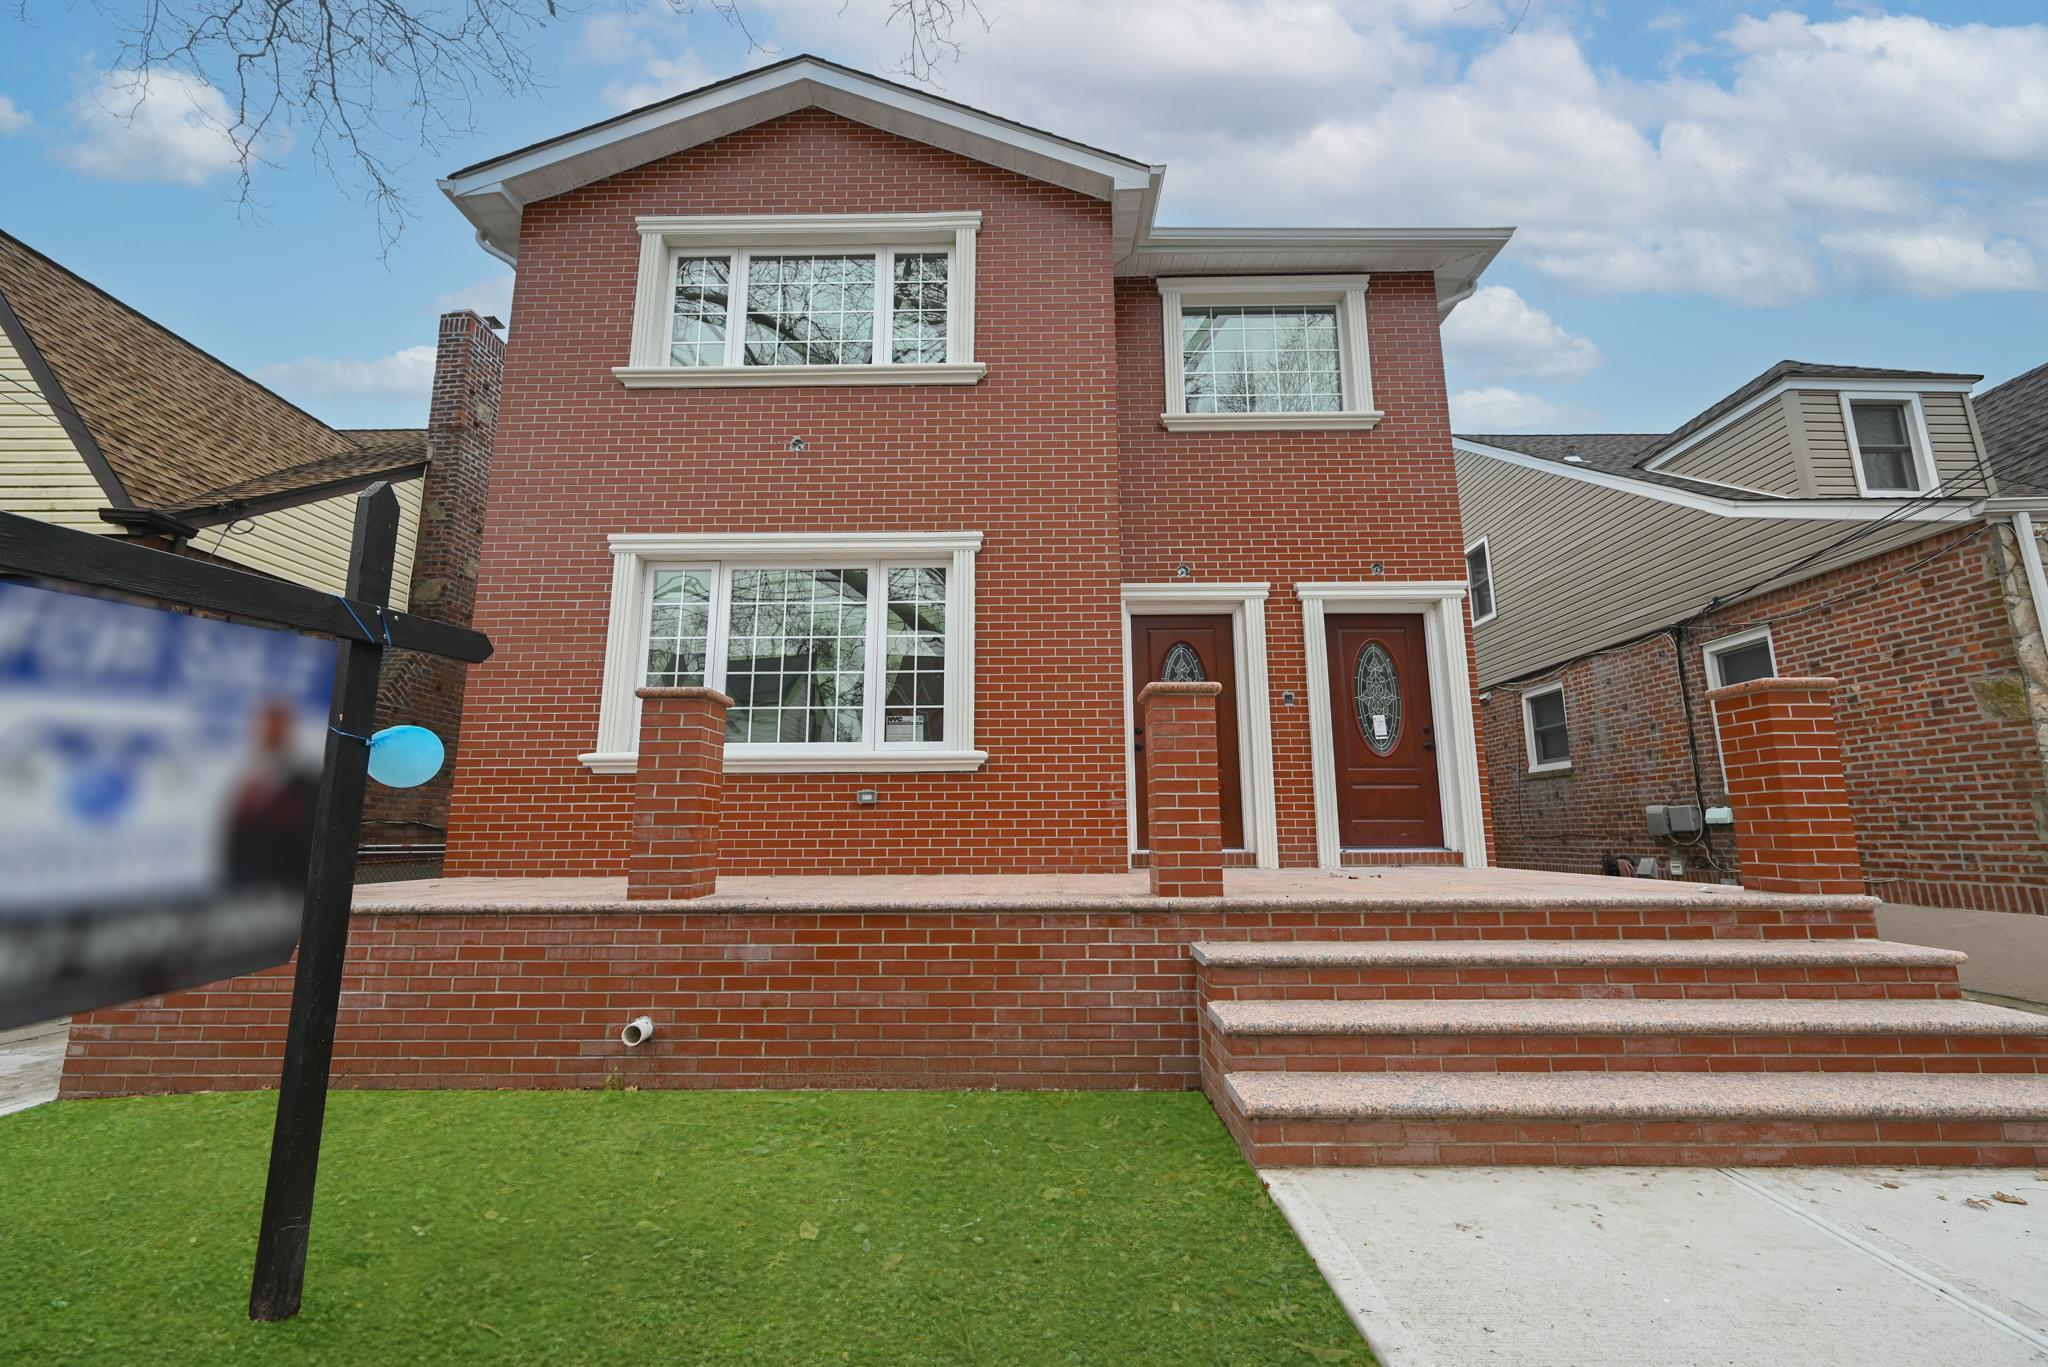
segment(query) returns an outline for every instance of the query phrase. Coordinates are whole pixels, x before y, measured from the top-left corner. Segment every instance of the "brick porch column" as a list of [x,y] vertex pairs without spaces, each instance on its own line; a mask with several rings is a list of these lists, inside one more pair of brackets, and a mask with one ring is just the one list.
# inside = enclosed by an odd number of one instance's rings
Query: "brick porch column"
[[715,889],[719,857],[718,831],[722,796],[725,715],[733,700],[708,687],[638,688],[641,709],[635,793],[628,867],[628,899],[684,899],[710,895]]
[[1846,787],[1839,738],[1830,697],[1840,688],[1833,678],[1766,678],[1712,690],[1707,695],[1715,710],[1744,886],[1762,891],[1807,894],[1862,894],[1866,891]]
[[1150,889],[1155,896],[1178,897],[1221,896],[1223,888],[1216,701],[1222,686],[1215,682],[1153,682],[1140,691],[1137,717],[1142,730]]

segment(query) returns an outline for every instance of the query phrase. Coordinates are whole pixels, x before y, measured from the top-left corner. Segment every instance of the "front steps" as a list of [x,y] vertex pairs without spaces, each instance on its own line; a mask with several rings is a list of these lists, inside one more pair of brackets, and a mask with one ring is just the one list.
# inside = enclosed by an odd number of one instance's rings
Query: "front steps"
[[1195,945],[1204,1088],[1251,1161],[1260,1165],[1477,1163],[2048,1164],[2048,1018],[1959,1000],[1955,952],[1837,936],[1822,938],[1728,937],[1682,939],[1342,941]]

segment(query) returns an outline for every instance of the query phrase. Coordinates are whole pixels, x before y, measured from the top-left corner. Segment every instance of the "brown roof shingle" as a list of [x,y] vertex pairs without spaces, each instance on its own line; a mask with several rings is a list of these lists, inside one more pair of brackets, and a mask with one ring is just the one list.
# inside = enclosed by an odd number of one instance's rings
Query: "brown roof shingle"
[[[202,507],[222,490],[260,485],[271,495],[334,482],[335,461],[361,475],[393,470],[425,460],[425,433],[415,429],[376,429],[354,434],[334,429],[4,232],[0,232],[0,293],[63,391],[51,401],[69,404],[128,498],[139,507],[172,510]],[[315,477],[305,486],[292,483],[297,471]]]

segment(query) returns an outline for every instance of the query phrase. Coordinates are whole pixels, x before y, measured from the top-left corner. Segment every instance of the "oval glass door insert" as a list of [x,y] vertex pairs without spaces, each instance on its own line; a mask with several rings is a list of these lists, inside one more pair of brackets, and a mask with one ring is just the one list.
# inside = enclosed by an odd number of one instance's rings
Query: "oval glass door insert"
[[1189,643],[1182,641],[1172,646],[1166,655],[1162,667],[1161,679],[1165,682],[1206,682],[1206,674],[1199,655]]
[[1399,739],[1402,709],[1400,682],[1391,656],[1379,642],[1370,642],[1360,652],[1354,672],[1354,697],[1356,718],[1364,739],[1376,755],[1385,756],[1392,752]]

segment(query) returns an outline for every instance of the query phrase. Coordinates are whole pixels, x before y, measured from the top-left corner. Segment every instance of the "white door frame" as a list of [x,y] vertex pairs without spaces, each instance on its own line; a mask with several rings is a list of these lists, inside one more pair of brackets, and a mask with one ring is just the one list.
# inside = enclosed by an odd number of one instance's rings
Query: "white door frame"
[[1303,605],[1318,864],[1326,868],[1340,868],[1342,856],[1334,780],[1334,749],[1325,626],[1326,613],[1418,613],[1423,619],[1436,746],[1445,847],[1461,854],[1465,867],[1485,867],[1486,851],[1476,732],[1466,650],[1465,605],[1467,586],[1463,581],[1298,584],[1295,589]]
[[1137,786],[1141,778],[1132,759],[1130,739],[1136,728],[1131,619],[1135,616],[1214,614],[1231,617],[1235,660],[1241,802],[1247,844],[1258,868],[1279,868],[1273,769],[1265,610],[1267,583],[1126,583],[1122,588],[1125,737],[1123,748],[1126,770],[1128,847],[1134,854],[1140,846],[1137,824]]

